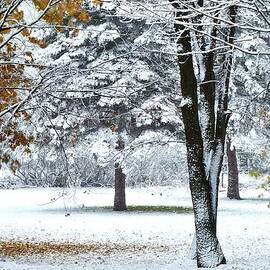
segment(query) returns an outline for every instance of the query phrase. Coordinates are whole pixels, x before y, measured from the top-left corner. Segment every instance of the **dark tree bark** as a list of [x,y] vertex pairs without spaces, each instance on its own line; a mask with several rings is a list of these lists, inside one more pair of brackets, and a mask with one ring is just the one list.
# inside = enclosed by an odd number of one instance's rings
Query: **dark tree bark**
[[120,164],[119,163],[115,163],[115,186],[114,205],[114,211],[122,211],[127,210],[126,204],[125,191],[125,179],[126,177],[122,170],[122,168]]
[[239,190],[239,176],[238,165],[237,160],[236,151],[235,147],[231,148],[231,141],[229,138],[227,141],[227,148],[226,148],[228,164],[228,182],[227,197],[231,199],[235,199],[239,200],[240,199]]
[[[181,33],[178,42],[179,46],[183,48],[183,54],[179,54],[178,59],[178,63],[180,72],[182,97],[185,101],[183,106],[181,108],[186,138],[187,156],[189,175],[189,181],[192,198],[195,219],[196,253],[197,263],[198,267],[214,267],[226,262],[226,261],[216,236],[216,220],[211,197],[211,184],[206,174],[204,159],[204,146],[198,113],[198,109],[197,82],[194,70],[192,55],[184,53],[192,52],[190,32],[184,28],[181,24],[175,24],[175,29],[177,33]],[[187,14],[180,13],[176,14],[178,19]]]
[[[218,189],[220,181],[220,175],[224,157],[226,130],[229,118],[231,114],[228,108],[228,95],[233,59],[232,50],[228,50],[224,55],[223,62],[219,71],[214,67],[217,60],[217,53],[216,48],[221,39],[217,36],[221,33],[218,28],[222,28],[222,24],[217,19],[220,14],[218,10],[216,12],[216,18],[213,19],[214,25],[210,27],[211,33],[204,35],[205,28],[203,18],[205,14],[199,13],[193,13],[194,8],[205,6],[204,0],[199,0],[194,2],[169,0],[175,9],[175,31],[178,35],[178,62],[180,73],[181,87],[182,97],[181,108],[186,138],[187,156],[189,175],[189,180],[195,218],[195,237],[193,243],[194,250],[191,255],[196,258],[198,267],[214,267],[227,262],[217,239],[217,227]],[[229,26],[223,34],[224,41],[232,48],[235,34],[235,26]],[[228,9],[229,20],[234,24],[237,10],[235,6],[230,6]],[[194,65],[197,64],[198,75],[196,79]],[[220,79],[217,85],[216,74],[219,74]],[[200,94],[200,108],[198,102],[198,89]],[[198,49],[201,53],[192,53]],[[193,23],[192,27],[188,26]]]
[[[190,16],[189,10],[185,4],[171,0],[172,4],[176,10],[175,32],[179,34],[178,43],[179,52],[178,57],[178,63],[180,71],[181,89],[183,100],[181,108],[186,138],[188,168],[189,170],[189,180],[195,218],[195,232],[194,251],[192,254],[197,260],[198,267],[215,267],[226,262],[216,234],[218,198],[218,189],[224,154],[226,130],[230,114],[228,110],[228,90],[232,60],[232,56],[229,52],[227,56],[227,65],[222,66],[224,75],[220,87],[216,90],[214,65],[216,58],[214,51],[216,44],[217,29],[213,26],[211,34],[212,39],[206,38],[200,34],[196,35],[196,30],[191,34],[190,29],[184,25],[191,23],[189,19],[185,19]],[[192,55],[194,42],[199,46],[202,52],[201,56],[197,57]],[[198,30],[200,33],[202,25],[201,15],[193,17],[192,21],[198,25]],[[193,58],[197,58],[199,77],[202,81],[198,83],[195,74]],[[200,109],[198,103],[198,88],[200,92]],[[204,1],[198,1],[198,6],[204,6]],[[234,29],[228,32],[230,37],[234,35]],[[217,91],[217,99],[214,97]],[[232,39],[228,41],[232,44]],[[199,110],[201,118],[199,120]],[[234,15],[233,11],[230,15]]]
[[[125,174],[124,174],[120,163],[115,163],[115,185],[114,204],[114,211],[123,211],[127,210],[126,204],[125,191],[125,181],[126,177]],[[120,139],[117,141],[116,150],[123,150],[125,146],[123,141]]]

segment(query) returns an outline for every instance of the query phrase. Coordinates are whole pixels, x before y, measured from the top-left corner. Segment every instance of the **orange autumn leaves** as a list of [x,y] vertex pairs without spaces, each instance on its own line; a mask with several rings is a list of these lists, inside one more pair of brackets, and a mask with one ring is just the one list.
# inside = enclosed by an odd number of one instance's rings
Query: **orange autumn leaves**
[[[7,11],[6,13],[4,12],[0,14],[0,46],[4,39],[4,35],[10,33],[12,28],[13,28],[15,23],[21,22],[23,19],[24,15],[23,11],[19,11],[17,7],[16,9],[15,9],[9,13]],[[5,1],[7,8],[11,1]]]
[[[10,154],[10,150],[13,151],[19,146],[23,147],[25,153],[30,153],[30,143],[33,142],[33,136],[26,135],[19,127],[19,122],[23,119],[27,121],[30,119],[30,114],[24,111],[22,112],[18,112],[14,114],[14,119],[8,123],[7,122],[8,117],[4,118],[5,117],[0,118],[0,145],[5,145],[7,149],[0,149],[0,168],[2,163],[9,164],[10,168],[14,171],[16,171],[20,165],[20,163],[17,159],[13,159]],[[22,65],[0,64],[0,113],[5,111],[11,106],[20,102],[20,97],[17,88],[20,86],[25,87],[30,85],[30,81],[23,75],[24,71],[24,67]],[[2,61],[8,61],[13,58],[16,54],[16,45],[9,43],[5,47],[5,49],[2,49],[0,53],[0,57]]]
[[[30,144],[34,142],[34,137],[30,135],[31,136],[29,136],[25,134],[17,128],[18,123],[13,123],[4,131],[6,132],[0,132],[0,143],[4,142],[9,145],[10,149],[13,151],[18,147],[23,147],[25,153],[31,154],[30,145]],[[1,151],[0,154],[0,168],[2,163],[8,164],[11,169],[11,170],[15,172],[20,166],[20,161],[17,159],[12,157],[8,151]]]
[[[24,1],[19,4],[15,1],[7,0],[3,0],[2,8],[0,11],[0,61],[0,112],[7,109],[9,106],[19,102],[18,87],[30,88],[31,82],[24,77],[24,67],[23,63],[30,64],[26,59],[32,59],[31,52],[27,51],[23,52],[23,55],[19,55],[20,59],[25,59],[22,63],[16,65],[14,60],[17,56],[18,46],[12,39],[4,45],[5,35],[11,36],[14,31],[22,30],[17,34],[20,34],[31,43],[37,45],[42,48],[46,47],[47,45],[44,39],[38,38],[32,36],[32,28],[27,27],[24,16],[26,16],[23,11],[22,5]],[[59,26],[66,26],[73,27],[75,22],[87,23],[91,20],[89,13],[86,9],[85,0],[32,0],[33,7],[40,13],[45,12],[41,20],[45,20],[48,25]],[[102,0],[92,0],[93,4],[98,5],[102,5]],[[60,30],[64,28],[59,28],[55,28]]]
[[[40,15],[42,20],[46,21],[48,24],[53,25],[57,28],[57,26],[61,26],[57,29],[60,31],[63,29],[62,26],[75,27],[75,22],[86,23],[90,23],[91,18],[87,9],[86,8],[86,2],[88,1],[82,0],[32,0],[33,7],[32,8],[37,10]],[[27,28],[27,24],[25,21],[25,17],[23,5],[25,1],[23,1],[19,4],[10,0],[3,0],[3,8],[0,12],[0,48],[6,34],[12,34],[11,31],[15,31],[19,30],[24,36],[29,38],[30,42],[34,43],[39,44],[39,41],[31,36],[31,32],[29,28]],[[92,4],[96,6],[102,6],[104,0],[91,0]],[[44,46],[44,43],[41,43],[41,46]],[[29,8],[31,8],[29,4]]]
[[0,67],[0,112],[5,110],[10,106],[20,101],[16,88],[17,89],[22,82],[27,85],[29,83],[27,79],[23,79],[23,73],[24,71],[23,66],[19,65],[9,64],[10,60],[16,57],[16,51],[17,49],[15,44],[9,43],[1,50],[0,55],[1,62]]
[[[86,23],[90,21],[90,17],[87,10],[85,10],[83,5],[85,1],[81,0],[72,0],[74,1],[66,0],[62,0],[47,11],[43,18],[46,22],[59,25],[62,25],[67,23],[71,27],[76,19],[77,20],[83,23]],[[49,0],[33,0],[34,5],[35,5],[38,10],[43,11],[46,9],[50,2]]]
[[[19,48],[18,42],[14,41],[14,37],[21,36],[19,39],[24,39],[31,44],[35,44],[42,48],[48,46],[43,38],[37,38],[32,35],[32,27],[26,27],[30,25],[35,27],[38,25],[27,22],[25,9],[29,4],[29,8],[36,9],[36,14],[42,15],[40,18],[46,25],[55,27],[58,31],[62,31],[66,27],[75,27],[79,23],[86,24],[90,22],[91,18],[85,0],[33,0],[23,7],[24,1],[18,2],[10,0],[3,0],[0,11],[0,108],[0,113],[6,111],[13,106],[20,102],[24,95],[28,94],[32,86],[32,81],[25,76],[25,66],[35,64],[31,52]],[[30,144],[34,142],[34,137],[26,134],[21,127],[28,124],[22,124],[22,120],[27,122],[30,120],[31,116],[28,112],[21,110],[15,113],[10,121],[9,115],[0,118],[0,146],[0,168],[3,163],[8,164],[14,172],[20,166],[20,162],[13,156],[12,152],[18,148],[22,148],[25,153],[31,153]],[[101,6],[103,2],[102,0],[92,0],[92,5]],[[16,59],[21,59],[19,64]]]
[[[19,28],[25,25],[25,21],[23,9],[19,3],[17,6],[16,2],[9,0],[3,0],[3,13],[0,9],[0,59],[2,63],[0,65],[0,112],[7,109],[9,106],[19,102],[18,87],[30,87],[31,82],[24,77],[24,66],[21,64],[13,64],[14,59],[17,55],[16,54],[18,45],[11,40],[1,48],[1,44],[5,39],[5,35],[11,35],[13,31],[17,31],[16,27]],[[85,8],[85,0],[32,0],[33,5],[39,13],[45,12],[42,18],[44,20],[50,25],[69,26],[74,26],[75,21],[79,21],[83,23],[87,23],[91,20],[89,13]],[[19,33],[31,43],[36,44],[42,48],[47,46],[45,40],[31,36],[32,33],[31,28],[23,27]],[[25,51],[24,55],[20,55],[20,59],[29,59],[30,51]],[[92,0],[93,5],[101,5],[103,1],[101,0]]]
[[[91,19],[89,12],[85,8],[85,0],[62,0],[57,4],[53,6],[55,7],[50,8],[46,13],[43,18],[48,23],[61,25],[66,24],[69,26],[74,26],[74,21],[78,21],[82,23],[88,23]],[[32,0],[38,10],[44,11],[47,7],[51,0]],[[96,6],[102,6],[104,0],[92,0],[91,2]]]

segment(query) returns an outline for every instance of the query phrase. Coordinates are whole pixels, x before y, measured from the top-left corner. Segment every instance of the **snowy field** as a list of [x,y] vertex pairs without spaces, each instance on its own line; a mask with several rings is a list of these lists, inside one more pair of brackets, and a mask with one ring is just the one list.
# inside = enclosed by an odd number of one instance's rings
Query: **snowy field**
[[[143,211],[114,212],[105,206],[112,206],[113,198],[113,190],[104,188],[82,189],[74,190],[64,197],[58,197],[63,193],[62,189],[21,188],[13,190],[0,190],[0,250],[0,269],[32,270],[87,269],[93,270],[110,269],[126,270],[131,269],[148,269],[183,270],[196,269],[196,264],[187,257],[194,230],[193,215],[191,211],[175,212],[164,211],[159,208],[150,208]],[[246,191],[241,191],[241,195],[244,200],[238,201],[231,201],[225,198],[225,192],[221,191],[221,197],[219,209],[218,228],[219,239],[226,257],[228,264],[217,268],[223,270],[232,269],[255,270],[270,269],[270,222],[269,193],[256,189]],[[188,189],[184,188],[162,187],[127,189],[127,205],[174,206],[191,207],[191,202]],[[11,255],[7,257],[3,251],[6,247],[5,243],[45,243],[63,245],[68,244],[76,246],[94,247],[92,251],[71,253],[43,252],[35,254]],[[260,199],[257,197],[263,193]]]

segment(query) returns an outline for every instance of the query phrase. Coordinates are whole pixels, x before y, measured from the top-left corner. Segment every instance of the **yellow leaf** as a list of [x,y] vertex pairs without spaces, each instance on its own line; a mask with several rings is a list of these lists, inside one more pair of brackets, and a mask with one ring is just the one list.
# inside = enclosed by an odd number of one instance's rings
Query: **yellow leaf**
[[92,3],[96,6],[102,6],[103,2],[103,0],[92,0]]
[[83,11],[79,14],[77,18],[78,18],[78,20],[84,23],[85,23],[89,22],[91,18],[86,10]]
[[40,10],[44,10],[47,6],[49,2],[49,0],[33,0],[33,2],[38,9]]

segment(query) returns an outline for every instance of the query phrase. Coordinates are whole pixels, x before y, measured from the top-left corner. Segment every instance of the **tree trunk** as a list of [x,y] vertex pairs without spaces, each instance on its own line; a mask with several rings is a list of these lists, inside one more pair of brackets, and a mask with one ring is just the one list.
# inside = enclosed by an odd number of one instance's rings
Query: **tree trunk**
[[226,263],[226,261],[216,235],[216,224],[215,211],[213,211],[211,197],[211,187],[209,182],[206,177],[204,165],[203,160],[203,151],[199,150],[194,151],[197,147],[188,148],[188,163],[190,175],[190,186],[192,198],[194,213],[195,216],[196,254],[197,263],[198,267],[215,267],[221,264]]
[[[210,183],[207,178],[204,161],[204,148],[202,134],[199,121],[198,108],[197,83],[194,70],[192,55],[183,54],[179,54],[178,61],[180,72],[182,97],[186,101],[181,108],[185,131],[187,151],[187,157],[189,173],[189,180],[195,219],[196,251],[197,263],[198,267],[215,267],[222,263],[225,263],[226,261],[216,236],[216,220],[214,216],[214,212],[212,207],[211,192],[211,188]],[[175,25],[176,31],[181,33],[178,42],[185,52],[191,52],[191,40],[189,31],[184,29],[180,24]],[[179,18],[184,14],[177,14]]]
[[[127,210],[126,204],[125,191],[125,181],[126,177],[125,174],[124,174],[120,163],[115,163],[115,185],[114,204],[114,211],[122,211]],[[124,141],[119,136],[115,149],[119,151],[124,149],[125,145]]]
[[227,141],[227,150],[228,170],[228,182],[227,197],[231,199],[235,199],[239,200],[240,199],[239,190],[239,178],[238,165],[237,161],[236,150],[234,146],[233,145],[233,150],[231,147],[231,141],[229,138]]
[[115,186],[114,205],[114,211],[122,211],[127,210],[126,204],[125,193],[125,179],[126,177],[122,170],[121,165],[118,163],[116,163],[115,166]]
[[[216,86],[214,63],[216,59],[216,51],[215,53],[217,30],[214,26],[210,35],[212,39],[192,31],[187,26],[191,21],[197,24],[198,33],[202,32],[201,24],[203,15],[194,16],[190,19],[189,1],[177,1],[169,0],[175,9],[175,31],[180,35],[177,41],[179,50],[178,59],[178,63],[180,71],[181,85],[181,89],[183,100],[181,108],[186,138],[188,167],[189,171],[189,179],[195,218],[195,233],[196,241],[193,241],[193,249],[195,246],[195,252],[191,253],[197,258],[197,263],[198,267],[214,267],[226,262],[225,258],[217,239],[216,233],[218,198],[218,190],[224,154],[226,130],[230,114],[228,107],[228,95],[233,56],[230,51],[226,54],[222,67],[222,77],[219,84],[217,99],[215,98]],[[196,56],[198,67],[198,77],[201,82],[197,84],[195,73],[192,53],[194,48],[199,48],[202,52],[202,56]],[[235,27],[228,27],[228,34],[226,40],[233,48],[233,44],[235,33]],[[236,7],[230,5],[228,14],[233,24],[235,23],[236,13]],[[199,114],[197,90],[200,89],[201,113],[201,122],[199,119]],[[204,6],[204,1],[196,1],[200,7]],[[219,22],[214,18],[214,24]]]

